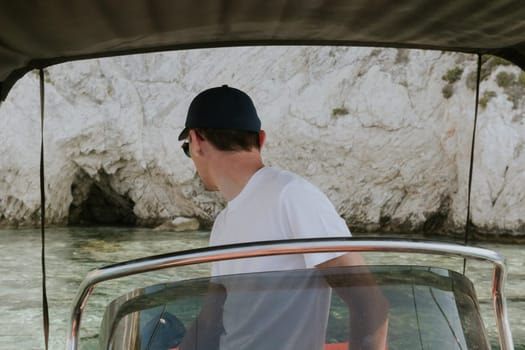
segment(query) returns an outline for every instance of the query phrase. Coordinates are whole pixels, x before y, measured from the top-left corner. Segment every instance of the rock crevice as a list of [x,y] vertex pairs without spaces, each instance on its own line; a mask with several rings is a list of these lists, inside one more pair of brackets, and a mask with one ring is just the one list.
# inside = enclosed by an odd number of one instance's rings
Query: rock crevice
[[137,222],[137,218],[133,211],[135,203],[129,197],[124,194],[120,194],[113,189],[111,185],[111,175],[109,175],[103,170],[99,170],[96,177],[91,177],[84,170],[79,170],[76,175],[71,185],[71,190],[72,200],[69,206],[68,219],[68,225],[103,225],[134,226]]

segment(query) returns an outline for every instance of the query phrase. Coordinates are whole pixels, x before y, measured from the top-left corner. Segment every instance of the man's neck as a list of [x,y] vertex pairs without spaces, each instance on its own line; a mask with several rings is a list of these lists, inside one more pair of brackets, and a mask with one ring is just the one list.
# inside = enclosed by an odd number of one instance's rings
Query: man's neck
[[244,188],[253,175],[264,166],[259,151],[255,151],[251,152],[223,153],[215,159],[216,165],[214,173],[215,182],[218,188],[218,189],[227,201],[233,200]]

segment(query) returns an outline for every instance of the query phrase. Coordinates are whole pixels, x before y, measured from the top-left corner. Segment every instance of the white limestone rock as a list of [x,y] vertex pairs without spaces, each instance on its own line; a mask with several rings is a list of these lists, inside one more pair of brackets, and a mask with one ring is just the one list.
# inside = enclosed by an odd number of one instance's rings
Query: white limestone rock
[[159,230],[166,231],[173,231],[177,232],[190,231],[195,231],[200,228],[200,224],[198,220],[194,218],[177,217],[176,219],[166,221],[166,222],[156,227],[154,230],[161,231]]
[[[472,128],[474,117],[474,91],[466,87],[469,75],[476,70],[476,58],[468,55],[428,51],[361,48],[256,47],[188,51],[75,62],[49,68],[46,77],[46,119],[45,124],[47,215],[49,223],[62,224],[91,220],[93,215],[101,219],[155,226],[173,217],[195,217],[208,226],[225,204],[219,194],[204,192],[191,161],[181,153],[177,136],[183,125],[188,104],[200,90],[224,84],[239,87],[252,95],[268,135],[267,144],[263,152],[267,164],[292,170],[307,178],[326,192],[338,210],[354,230],[409,231],[461,231],[465,223]],[[513,89],[498,87],[497,74],[503,70],[520,74],[516,67],[500,66],[481,84],[481,91],[495,91],[496,95],[479,111],[472,191],[472,221],[476,228],[487,233],[525,234],[525,192],[524,188],[525,146],[524,105]],[[0,108],[0,160],[0,225],[34,225],[38,220],[39,201],[38,172],[40,139],[38,86],[35,74],[29,74],[18,83]],[[441,78],[456,66],[463,69],[461,76],[448,87],[453,93],[446,99],[442,90],[448,84]],[[96,206],[102,213],[90,213]]]

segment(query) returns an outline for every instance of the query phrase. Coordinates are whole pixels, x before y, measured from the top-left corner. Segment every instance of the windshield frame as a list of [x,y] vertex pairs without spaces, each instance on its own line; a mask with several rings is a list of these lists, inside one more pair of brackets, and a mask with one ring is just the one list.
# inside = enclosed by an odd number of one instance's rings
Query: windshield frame
[[334,252],[387,252],[420,253],[447,256],[452,256],[489,262],[493,265],[493,276],[491,290],[493,308],[495,313],[499,342],[502,350],[513,350],[514,348],[508,316],[507,305],[505,295],[505,286],[507,275],[507,270],[504,258],[496,252],[487,249],[448,243],[442,243],[414,240],[401,240],[365,239],[342,237],[344,238],[307,239],[246,243],[204,248],[158,255],[107,266],[90,272],[85,278],[81,284],[74,300],[66,342],[66,350],[78,350],[79,335],[81,320],[89,299],[96,286],[102,282],[132,275],[174,267],[198,264],[224,260],[277,255]]

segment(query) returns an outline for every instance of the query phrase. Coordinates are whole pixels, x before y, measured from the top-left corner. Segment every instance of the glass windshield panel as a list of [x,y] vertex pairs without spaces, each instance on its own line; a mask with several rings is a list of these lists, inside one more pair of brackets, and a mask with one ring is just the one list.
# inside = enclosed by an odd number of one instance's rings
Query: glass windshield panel
[[[363,310],[351,303],[366,304],[378,290],[387,302],[386,314],[388,318],[387,349],[466,349],[490,349],[472,284],[466,277],[448,270],[425,267],[395,266],[367,266],[254,273],[197,279],[157,285],[134,291],[113,301],[106,311],[102,325],[100,341],[101,349],[165,350],[170,349],[324,349],[329,350],[352,349],[352,343],[368,340],[350,336],[366,324],[374,324],[377,315],[373,306]],[[222,314],[202,314],[204,310],[216,310],[217,305]],[[364,331],[363,337],[371,336]]]

